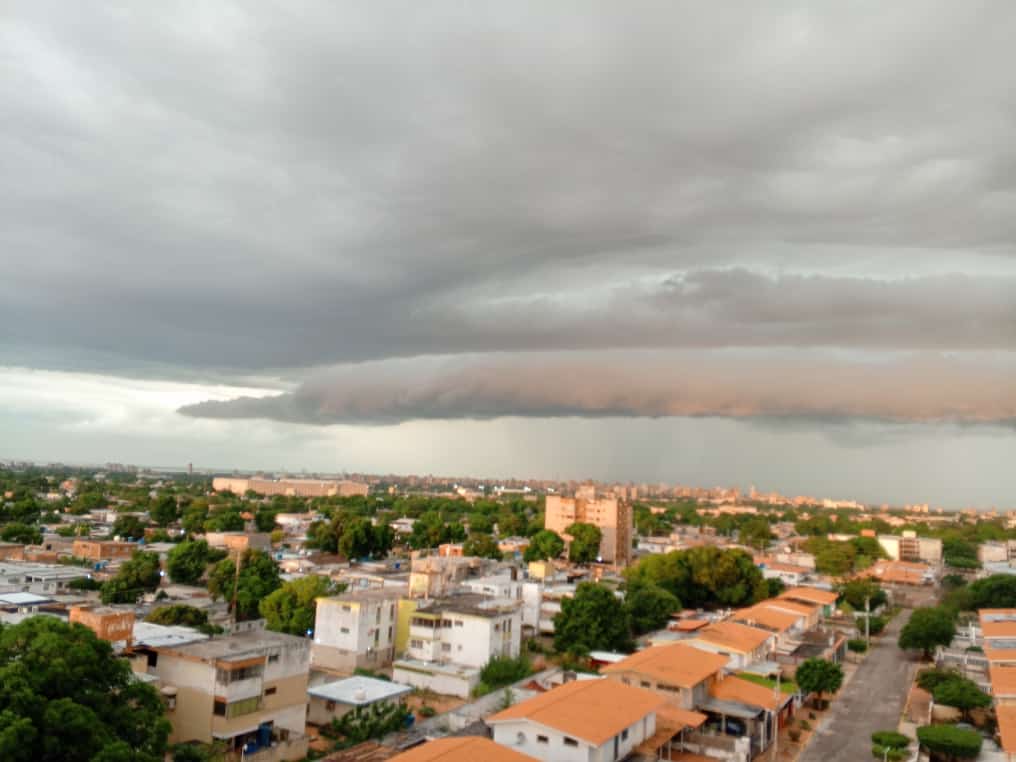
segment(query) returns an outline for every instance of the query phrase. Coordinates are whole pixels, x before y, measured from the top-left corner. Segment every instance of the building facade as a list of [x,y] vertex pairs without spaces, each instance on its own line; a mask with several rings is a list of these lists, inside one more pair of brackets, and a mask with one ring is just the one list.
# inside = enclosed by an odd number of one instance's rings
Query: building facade
[[624,566],[631,561],[633,526],[633,516],[630,504],[615,497],[591,497],[585,492],[586,496],[572,498],[553,495],[546,496],[545,528],[561,535],[566,534],[567,527],[574,523],[588,523],[598,527],[602,534],[599,556],[603,562]]

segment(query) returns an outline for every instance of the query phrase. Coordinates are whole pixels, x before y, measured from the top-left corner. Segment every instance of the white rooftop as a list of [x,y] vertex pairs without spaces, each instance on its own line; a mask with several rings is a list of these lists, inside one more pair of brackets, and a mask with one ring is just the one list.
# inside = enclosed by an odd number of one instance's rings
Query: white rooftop
[[207,635],[189,627],[181,626],[169,626],[141,621],[135,621],[133,628],[133,640],[134,646],[145,646],[156,648],[182,645],[208,639]]
[[15,605],[19,606],[32,605],[38,605],[52,601],[47,597],[24,592],[10,592],[0,594],[0,605]]
[[413,690],[411,686],[364,676],[353,676],[348,678],[319,685],[308,688],[308,694],[314,697],[355,706],[362,706],[385,700],[391,700],[409,693]]

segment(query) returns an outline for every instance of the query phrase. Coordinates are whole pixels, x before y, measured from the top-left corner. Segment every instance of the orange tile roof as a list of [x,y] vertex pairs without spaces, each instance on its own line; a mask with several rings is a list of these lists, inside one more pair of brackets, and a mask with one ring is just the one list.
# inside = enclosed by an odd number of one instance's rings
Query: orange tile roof
[[789,589],[780,594],[779,598],[798,599],[822,605],[828,605],[835,604],[839,597],[837,593],[816,588],[803,586]]
[[677,631],[694,631],[706,626],[709,624],[708,620],[688,619],[679,620],[668,628],[669,629]]
[[766,602],[770,608],[776,608],[794,612],[800,615],[810,616],[819,608],[820,604],[806,603],[780,598],[772,599]]
[[692,640],[699,640],[744,653],[752,652],[774,636],[770,632],[759,628],[728,621],[714,623],[696,633]]
[[430,741],[409,750],[392,758],[390,762],[476,762],[480,760],[487,762],[535,762],[535,758],[518,752],[482,737],[469,736],[471,737],[451,737]]
[[601,674],[621,673],[630,671],[653,677],[657,681],[688,688],[693,687],[712,675],[717,673],[727,664],[727,657],[717,654],[708,653],[681,643],[672,643],[664,645],[652,646],[636,653],[619,662],[601,668]]
[[1010,754],[1016,752],[1016,706],[998,706],[996,709],[996,716],[998,728],[1001,738],[1001,745],[1004,751]]
[[989,664],[989,675],[993,696],[1012,696],[1016,695],[1016,667]]
[[760,707],[775,711],[779,705],[773,689],[730,675],[712,686],[711,694],[718,699],[737,702]]
[[696,728],[700,727],[708,718],[707,716],[698,712],[678,708],[666,703],[657,710],[657,725],[663,724],[678,729],[678,730],[685,727]]
[[[980,627],[985,638],[1001,637],[1006,638],[1016,637],[1016,609],[982,609],[978,611]],[[991,621],[990,616],[1012,616],[1012,620]]]
[[514,705],[485,719],[488,724],[511,720],[526,719],[584,740],[594,746],[599,746],[626,728],[631,726],[667,702],[663,697],[651,691],[626,685],[617,681],[605,679],[574,680],[543,694]]
[[799,615],[778,610],[767,605],[763,602],[754,606],[735,611],[732,618],[736,621],[748,624],[754,622],[761,626],[782,633],[796,625],[800,617]]
[[880,560],[872,566],[856,575],[859,578],[869,577],[885,582],[911,584],[922,584],[924,580],[924,574],[931,569],[927,565],[909,562]]

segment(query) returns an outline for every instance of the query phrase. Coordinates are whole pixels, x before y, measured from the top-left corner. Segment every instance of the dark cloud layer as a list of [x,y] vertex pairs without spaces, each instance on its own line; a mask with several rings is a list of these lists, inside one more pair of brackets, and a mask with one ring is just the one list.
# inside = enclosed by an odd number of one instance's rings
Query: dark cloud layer
[[649,417],[704,416],[829,419],[864,418],[892,421],[995,423],[1016,421],[1016,366],[986,357],[975,362],[919,355],[892,361],[778,354],[774,356],[689,353],[679,357],[619,352],[608,363],[591,355],[547,358],[536,354],[435,361],[394,361],[343,367],[312,377],[293,392],[275,396],[206,402],[181,408],[185,415],[214,418],[263,418],[296,423],[399,423],[407,420],[459,418],[486,419],[508,416],[547,417]]
[[1009,3],[785,3],[729,7],[698,3],[488,3],[454,4],[214,3],[138,7],[31,1],[6,4],[2,28],[0,175],[0,363],[40,349],[122,357],[109,365],[244,373],[421,354],[653,347],[809,346],[894,349],[1014,350],[1016,203],[1016,93],[1011,78],[1016,9]]

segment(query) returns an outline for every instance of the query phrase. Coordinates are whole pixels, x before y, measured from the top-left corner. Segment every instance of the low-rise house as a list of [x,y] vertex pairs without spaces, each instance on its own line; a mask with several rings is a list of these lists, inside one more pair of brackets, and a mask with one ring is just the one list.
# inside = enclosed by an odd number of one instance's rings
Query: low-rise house
[[196,741],[203,743],[223,742],[227,752],[262,753],[257,759],[269,761],[302,759],[307,753],[307,739],[304,733],[308,699],[309,641],[302,638],[261,630],[180,645],[135,647],[135,652],[148,658],[133,660],[135,671],[145,666],[144,673],[158,678],[167,706],[167,717],[173,725],[169,743]]
[[637,652],[621,660],[601,668],[601,673],[609,679],[657,692],[673,706],[684,709],[693,709],[708,698],[710,687],[721,678],[728,660],[726,655],[707,653],[680,642],[668,645],[653,646]]
[[610,762],[624,759],[643,743],[653,738],[656,733],[657,712],[666,702],[659,694],[643,689],[627,686],[612,680],[593,679],[569,682],[540,695],[512,706],[487,718],[486,723],[493,728],[494,742],[547,762],[584,762],[591,760]]
[[314,667],[348,674],[359,668],[375,669],[390,664],[395,654],[396,630],[398,623],[398,609],[401,595],[398,590],[381,587],[360,590],[317,600],[312,656]]
[[821,617],[833,616],[839,595],[835,592],[814,587],[800,586],[786,590],[778,596],[779,599],[793,601],[804,604],[819,606],[821,610]]
[[803,619],[803,629],[808,630],[815,628],[821,623],[823,607],[815,603],[779,597],[765,601],[769,609],[793,615]]
[[319,725],[324,725],[352,711],[380,704],[403,703],[404,698],[413,691],[413,687],[389,681],[356,675],[348,678],[310,686],[308,690],[309,701],[307,718],[309,722]]
[[750,758],[754,758],[769,748],[775,737],[782,716],[790,713],[792,706],[792,696],[781,693],[778,697],[773,689],[749,681],[733,675],[728,675],[710,687],[710,699],[698,707],[711,718],[710,724],[725,735],[732,733],[748,737],[750,741]]
[[141,548],[137,543],[102,540],[74,539],[72,546],[72,554],[77,557],[87,559],[94,562],[109,561],[121,559],[129,559],[133,553]]
[[204,539],[210,547],[225,550],[231,553],[242,553],[248,550],[256,550],[269,551],[272,547],[269,533],[234,531],[224,531],[222,532],[207,532]]
[[731,621],[771,632],[776,636],[776,649],[788,646],[791,641],[807,630],[807,616],[799,613],[791,612],[779,607],[774,607],[764,601],[753,606],[735,611],[731,617]]
[[767,660],[776,649],[777,638],[775,633],[757,627],[753,627],[730,621],[716,622],[698,630],[690,637],[681,642],[687,645],[726,656],[728,660],[727,667],[732,670],[742,670],[754,662]]

